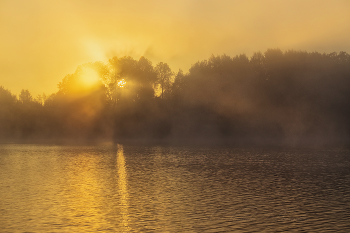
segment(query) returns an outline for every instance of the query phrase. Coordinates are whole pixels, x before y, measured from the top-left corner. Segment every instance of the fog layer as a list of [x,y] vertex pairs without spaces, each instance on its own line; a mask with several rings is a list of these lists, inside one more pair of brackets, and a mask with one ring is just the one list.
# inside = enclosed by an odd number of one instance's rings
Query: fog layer
[[214,56],[194,64],[187,74],[180,70],[175,73],[169,67],[167,63],[160,62],[154,65],[145,56],[137,60],[131,57],[113,57],[106,63],[98,62],[85,64],[78,67],[75,73],[67,75],[58,85],[60,91],[50,96],[40,96],[33,98],[28,90],[23,90],[18,98],[1,86],[0,91],[0,140],[4,142],[29,141],[67,142],[76,140],[84,142],[136,140],[178,142],[208,141],[232,144],[284,144],[292,145],[319,144],[323,145],[349,143],[350,127],[350,55],[344,52],[325,54],[290,50],[283,52],[278,49],[270,49],[263,53],[255,53],[250,57],[243,55],[232,57],[226,55]]

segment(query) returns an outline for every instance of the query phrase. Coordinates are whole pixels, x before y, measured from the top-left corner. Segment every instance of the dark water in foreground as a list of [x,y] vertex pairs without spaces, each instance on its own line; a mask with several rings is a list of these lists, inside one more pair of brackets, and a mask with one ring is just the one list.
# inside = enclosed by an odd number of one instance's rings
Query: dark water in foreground
[[293,150],[271,149],[210,149],[183,147],[140,147],[122,146],[90,147],[19,145],[0,145],[0,232],[193,232],[301,232],[350,232],[350,150]]

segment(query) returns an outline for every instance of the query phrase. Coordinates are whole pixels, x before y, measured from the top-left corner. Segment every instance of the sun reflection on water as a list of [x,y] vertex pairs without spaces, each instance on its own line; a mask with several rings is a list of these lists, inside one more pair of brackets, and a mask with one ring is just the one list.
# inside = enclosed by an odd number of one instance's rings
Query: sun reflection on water
[[107,228],[110,225],[103,215],[100,214],[101,206],[102,184],[99,178],[100,175],[98,165],[99,161],[99,157],[90,155],[91,153],[86,152],[84,153],[80,153],[75,156],[70,157],[65,165],[65,179],[62,179],[61,190],[57,196],[58,197],[57,202],[59,203],[53,211],[54,213],[62,222],[67,223],[67,229],[71,232],[85,232],[91,229],[95,230]]
[[124,155],[123,146],[118,144],[117,161],[118,177],[119,175],[118,183],[120,199],[120,211],[122,219],[121,224],[121,226],[123,230],[123,232],[129,232],[130,228],[128,223],[129,221],[128,204],[128,200],[127,179],[127,174],[125,166],[125,160]]

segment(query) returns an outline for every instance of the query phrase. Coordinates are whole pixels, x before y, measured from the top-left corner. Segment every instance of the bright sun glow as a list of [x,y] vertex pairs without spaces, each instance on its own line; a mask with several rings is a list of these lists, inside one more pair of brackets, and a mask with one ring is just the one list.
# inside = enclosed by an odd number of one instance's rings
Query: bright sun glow
[[99,75],[98,74],[94,69],[90,68],[85,68],[81,76],[81,80],[84,85],[87,86],[92,86],[97,83],[99,79]]
[[117,84],[118,86],[122,88],[125,87],[126,83],[127,82],[123,79],[122,79],[118,81]]

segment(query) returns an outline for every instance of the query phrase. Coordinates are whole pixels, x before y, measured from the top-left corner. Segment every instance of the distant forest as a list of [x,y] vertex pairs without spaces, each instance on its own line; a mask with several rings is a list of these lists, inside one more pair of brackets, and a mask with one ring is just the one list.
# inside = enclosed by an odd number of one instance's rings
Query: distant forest
[[[290,50],[284,52],[278,49],[270,49],[263,53],[255,53],[249,58],[245,54],[232,57],[226,55],[212,56],[208,59],[194,63],[186,74],[181,69],[176,73],[171,70],[167,64],[161,62],[153,66],[150,60],[144,57],[137,60],[131,57],[113,57],[106,64],[101,62],[89,63],[79,66],[75,73],[67,75],[58,85],[58,92],[48,96],[42,95],[34,98],[28,90],[22,90],[18,97],[3,87],[0,87],[0,142],[70,142],[133,141],[156,141],[187,143],[192,142],[216,142],[234,144],[285,144],[289,145],[328,144],[348,144],[350,136],[350,55],[345,52],[325,54]],[[98,81],[92,84],[84,84],[84,75],[97,75]]]

